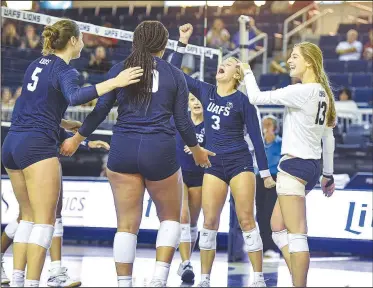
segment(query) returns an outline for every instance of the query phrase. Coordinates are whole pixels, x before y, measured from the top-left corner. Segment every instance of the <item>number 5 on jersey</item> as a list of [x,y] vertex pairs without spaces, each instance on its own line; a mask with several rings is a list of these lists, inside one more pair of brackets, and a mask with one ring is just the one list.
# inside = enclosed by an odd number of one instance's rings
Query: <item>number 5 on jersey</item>
[[42,68],[36,67],[31,77],[32,83],[28,83],[27,88],[28,90],[32,92],[35,91],[36,88],[39,80],[39,77],[37,76],[42,70]]

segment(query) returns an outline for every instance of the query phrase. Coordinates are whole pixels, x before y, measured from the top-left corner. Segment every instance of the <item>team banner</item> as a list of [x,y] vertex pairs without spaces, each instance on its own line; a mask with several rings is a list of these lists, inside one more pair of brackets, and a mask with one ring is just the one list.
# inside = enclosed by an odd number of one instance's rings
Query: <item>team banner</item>
[[[333,196],[329,198],[325,197],[320,189],[316,189],[307,194],[307,212],[308,236],[313,237],[346,239],[373,240],[373,218],[372,214],[373,202],[373,192],[368,190],[336,190]],[[116,228],[117,223],[113,198],[109,182],[105,180],[98,181],[76,180],[63,180],[63,208],[62,213],[64,226],[87,227]],[[2,195],[1,212],[2,224],[6,224],[16,219],[19,211],[19,207],[14,195],[12,187],[9,179],[1,179],[1,186]],[[159,221],[156,214],[156,209],[147,192],[145,192],[143,207],[143,214],[140,229],[147,230],[155,230],[159,228]],[[228,233],[230,212],[229,198],[228,196],[221,215],[219,232]],[[203,219],[202,212],[197,226],[202,229]]]
[[[44,14],[13,9],[5,7],[1,7],[2,17],[33,23],[43,25],[52,25],[58,21],[62,19]],[[133,42],[133,32],[117,29],[94,25],[93,24],[76,21],[74,20],[79,26],[82,32],[96,35],[106,37]],[[186,53],[198,56],[205,55],[206,57],[213,58],[214,55],[220,55],[222,51],[215,49],[193,45],[188,45],[186,49]],[[177,45],[177,41],[173,40],[168,40],[167,49],[176,50]]]

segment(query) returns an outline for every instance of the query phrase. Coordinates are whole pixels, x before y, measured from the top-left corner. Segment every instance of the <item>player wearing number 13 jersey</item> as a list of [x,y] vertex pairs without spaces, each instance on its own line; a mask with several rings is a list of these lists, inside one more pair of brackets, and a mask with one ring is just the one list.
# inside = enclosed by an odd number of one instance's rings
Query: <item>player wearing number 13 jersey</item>
[[[307,229],[305,195],[314,188],[320,177],[321,156],[323,152],[323,176],[321,184],[325,196],[330,196],[334,193],[333,171],[334,139],[332,129],[335,124],[336,116],[334,104],[334,97],[329,86],[328,80],[323,68],[323,59],[321,50],[317,45],[307,42],[296,44],[288,61],[290,69],[290,76],[300,79],[302,83],[293,85],[273,91],[260,92],[253,74],[248,65],[240,65],[245,75],[244,79],[248,94],[251,103],[261,105],[284,105],[283,127],[282,158],[278,166],[277,184],[276,188],[278,196],[278,200],[274,208],[271,221],[271,225],[274,232],[273,237],[274,241],[281,250],[287,263],[291,270],[294,287],[306,287],[309,264],[309,251],[307,239]],[[323,150],[320,144],[323,139]]]

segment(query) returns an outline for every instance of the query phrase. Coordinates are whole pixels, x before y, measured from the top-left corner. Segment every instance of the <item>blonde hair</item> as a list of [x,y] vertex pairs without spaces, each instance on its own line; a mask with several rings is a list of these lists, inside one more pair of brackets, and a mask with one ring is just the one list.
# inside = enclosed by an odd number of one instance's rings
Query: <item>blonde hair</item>
[[68,42],[73,36],[78,38],[80,34],[80,30],[78,25],[73,21],[68,19],[64,19],[57,22],[50,26],[46,26],[42,34],[43,38],[43,46],[42,55],[46,56],[55,52],[56,51],[65,49]]
[[328,78],[324,70],[323,63],[323,57],[322,52],[318,46],[312,43],[308,42],[301,42],[293,47],[299,47],[301,54],[306,62],[310,63],[313,71],[317,82],[321,84],[324,89],[325,90],[329,100],[329,107],[327,113],[327,126],[334,127],[336,120],[336,112],[335,107],[334,96],[331,88],[329,82]]
[[[244,78],[243,72],[242,72],[240,68],[236,68],[236,74],[237,74],[241,77],[238,79],[235,78],[236,82],[234,86],[234,89],[238,89],[238,87],[239,87],[241,83]],[[232,59],[236,61],[238,63],[242,63],[242,61],[235,57],[232,56],[227,59]]]

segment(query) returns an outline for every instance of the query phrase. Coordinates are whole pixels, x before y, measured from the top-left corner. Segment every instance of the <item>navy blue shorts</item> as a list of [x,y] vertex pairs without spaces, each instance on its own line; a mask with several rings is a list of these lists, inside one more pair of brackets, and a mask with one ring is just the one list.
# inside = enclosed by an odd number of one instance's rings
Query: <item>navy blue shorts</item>
[[7,134],[2,147],[2,161],[5,168],[16,170],[22,170],[35,163],[49,158],[58,157],[58,149],[56,140],[46,135],[45,133],[33,131],[27,132],[16,132],[12,131]]
[[183,181],[188,188],[199,187],[201,187],[203,182],[203,180],[204,172],[200,172],[186,171],[182,170]]
[[252,156],[248,149],[243,151],[235,152],[231,153],[219,154],[209,157],[212,166],[205,169],[205,173],[213,175],[217,177],[227,183],[228,185],[232,178],[243,172],[254,172]]
[[176,141],[173,136],[165,135],[134,135],[114,133],[111,140],[107,167],[113,172],[131,174],[140,174],[145,178],[151,181],[157,181],[162,180],[174,174],[181,167],[176,156]]
[[307,191],[311,191],[315,186],[318,182],[321,174],[321,163],[320,159],[314,160],[316,159],[287,158],[289,157],[285,156],[281,158],[278,167],[278,171],[284,172],[293,176],[301,179],[307,182],[305,189]]

